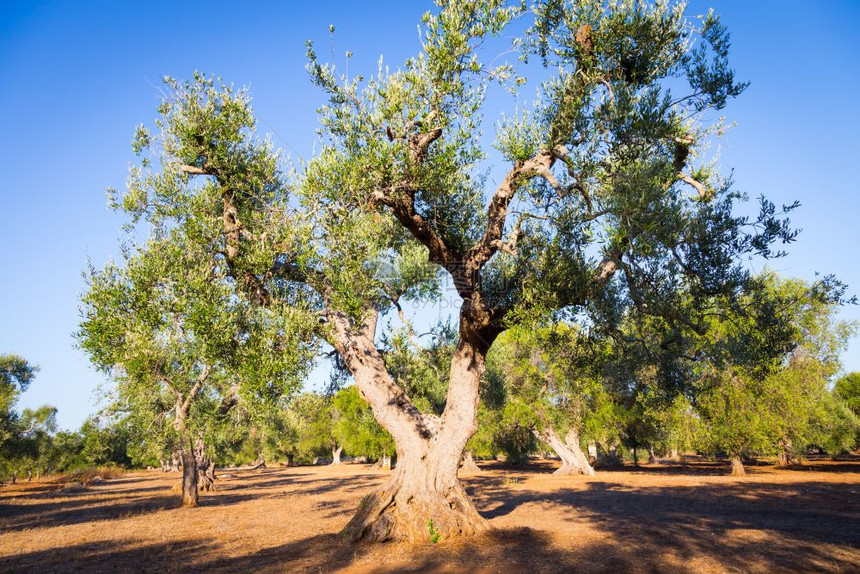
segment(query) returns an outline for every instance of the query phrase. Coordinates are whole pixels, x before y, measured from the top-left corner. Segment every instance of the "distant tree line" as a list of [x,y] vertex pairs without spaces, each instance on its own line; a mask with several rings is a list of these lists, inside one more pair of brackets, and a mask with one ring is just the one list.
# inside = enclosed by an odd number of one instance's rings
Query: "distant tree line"
[[[562,461],[558,474],[592,474],[606,465],[680,460],[685,453],[730,458],[733,473],[743,473],[743,461],[761,456],[775,457],[779,465],[799,464],[811,451],[836,456],[860,447],[860,372],[839,377],[839,356],[855,327],[834,317],[840,300],[829,290],[766,272],[757,278],[764,286],[756,300],[741,301],[746,312],[696,341],[675,347],[670,333],[659,324],[623,323],[610,335],[583,332],[565,323],[546,322],[508,331],[489,353],[478,409],[478,429],[468,443],[463,462],[500,458],[517,465],[536,455],[554,455]],[[207,470],[195,478],[193,490],[214,488],[214,466],[338,464],[351,461],[388,463],[396,451],[392,437],[377,422],[368,404],[335,363],[332,388],[328,391],[270,395],[266,400],[241,394],[239,385],[218,384],[196,395],[186,411],[150,388],[130,393],[135,387],[122,380],[98,413],[88,418],[76,432],[57,431],[55,407],[15,410],[17,399],[35,377],[39,368],[14,355],[0,355],[2,415],[2,479],[12,481],[99,465],[179,471],[192,464]],[[450,323],[440,323],[429,332],[430,344],[423,344],[412,330],[403,328],[382,341],[380,350],[391,376],[415,397],[414,402],[425,413],[440,413],[445,405],[444,378],[456,342]],[[192,458],[182,457],[185,443]]]

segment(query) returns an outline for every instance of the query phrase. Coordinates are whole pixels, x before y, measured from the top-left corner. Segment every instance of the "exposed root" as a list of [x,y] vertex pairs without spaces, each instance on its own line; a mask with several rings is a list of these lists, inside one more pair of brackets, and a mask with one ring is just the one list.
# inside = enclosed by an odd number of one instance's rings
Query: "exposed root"
[[562,476],[567,475],[576,475],[595,476],[595,472],[593,468],[590,464],[583,465],[579,465],[563,461],[561,467],[556,470],[553,474]]
[[390,540],[420,542],[445,540],[473,536],[488,530],[487,522],[480,516],[460,484],[456,483],[443,493],[424,488],[405,488],[401,476],[393,478],[375,492],[364,498],[358,511],[341,533],[351,541],[383,542]]

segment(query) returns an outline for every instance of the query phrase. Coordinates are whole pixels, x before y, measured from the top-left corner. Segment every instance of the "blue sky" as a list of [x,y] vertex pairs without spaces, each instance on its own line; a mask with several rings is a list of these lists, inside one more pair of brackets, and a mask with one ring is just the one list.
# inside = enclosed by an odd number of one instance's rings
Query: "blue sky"
[[[274,132],[276,143],[295,157],[312,155],[320,93],[308,83],[304,69],[305,39],[315,39],[321,59],[331,60],[328,25],[337,26],[333,53],[340,64],[347,49],[353,51],[350,73],[373,74],[380,54],[393,66],[417,51],[417,23],[428,5],[422,2],[181,2],[0,1],[0,204],[4,224],[0,228],[0,353],[15,352],[40,365],[42,370],[19,406],[57,405],[61,427],[74,428],[93,410],[94,390],[103,380],[72,345],[77,322],[77,300],[84,286],[81,273],[89,256],[97,266],[118,255],[120,216],[106,210],[105,188],[124,186],[134,125],[154,119],[160,76],[189,77],[195,69],[218,74],[237,85],[250,85],[261,132]],[[733,66],[751,88],[724,111],[737,125],[722,142],[721,161],[726,170],[733,168],[737,187],[755,197],[763,193],[778,203],[802,202],[792,221],[804,230],[787,257],[770,264],[781,273],[812,280],[815,272],[835,273],[860,294],[857,217],[860,212],[860,185],[855,174],[860,160],[860,116],[855,103],[860,92],[860,35],[852,28],[860,18],[860,2],[846,0],[825,2],[758,1],[693,2],[688,11],[693,16],[713,5],[733,34]],[[847,370],[860,370],[860,341],[855,337],[843,358]],[[856,306],[842,311],[844,319],[860,319],[860,310]]]

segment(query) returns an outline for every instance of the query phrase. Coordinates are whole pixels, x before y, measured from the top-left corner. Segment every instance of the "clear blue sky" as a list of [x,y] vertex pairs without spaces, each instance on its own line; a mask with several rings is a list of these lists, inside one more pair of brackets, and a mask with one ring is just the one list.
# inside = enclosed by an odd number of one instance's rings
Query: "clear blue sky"
[[[276,133],[275,142],[292,154],[307,157],[312,153],[320,93],[309,84],[304,69],[304,40],[314,38],[321,58],[330,60],[328,24],[337,26],[334,51],[340,64],[346,50],[354,51],[350,72],[373,74],[380,54],[393,66],[415,52],[418,45],[416,25],[428,5],[422,2],[169,2],[5,1],[0,2],[0,173],[0,270],[0,353],[18,353],[42,368],[20,406],[57,405],[61,427],[74,428],[93,410],[93,391],[103,380],[72,345],[86,256],[99,265],[118,254],[119,216],[106,210],[105,188],[124,186],[134,125],[154,119],[160,76],[188,77],[195,69],[218,74],[237,85],[250,85],[261,131]],[[726,116],[739,124],[723,141],[722,165],[734,169],[737,186],[754,197],[762,193],[780,204],[799,199],[803,205],[791,219],[804,230],[788,257],[770,265],[782,273],[811,280],[816,272],[835,273],[860,294],[859,236],[860,186],[856,173],[860,159],[860,117],[856,103],[860,91],[860,37],[853,28],[860,19],[860,2],[742,1],[713,1],[733,35],[733,63],[740,77],[753,82],[747,92],[726,109]],[[843,358],[847,370],[860,370],[860,340],[855,339]],[[688,13],[701,14],[709,4],[695,1]],[[844,309],[842,318],[860,319],[857,307]]]

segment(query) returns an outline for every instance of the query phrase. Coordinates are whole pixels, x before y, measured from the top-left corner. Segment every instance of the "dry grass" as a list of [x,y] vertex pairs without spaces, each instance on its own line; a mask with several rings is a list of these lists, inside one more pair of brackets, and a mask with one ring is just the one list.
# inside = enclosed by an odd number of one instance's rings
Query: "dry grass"
[[155,471],[131,473],[72,492],[57,491],[54,483],[32,483],[0,488],[0,571],[27,572],[250,572],[396,572],[554,572],[565,571],[640,572],[662,571],[683,572],[859,571],[860,558],[860,461],[820,462],[789,470],[757,465],[743,478],[726,477],[727,467],[715,464],[657,465],[598,472],[596,477],[554,477],[551,463],[538,463],[525,470],[482,464],[486,472],[466,479],[468,490],[494,530],[483,539],[425,544],[349,545],[338,534],[364,496],[389,473],[360,465],[233,471],[219,481],[219,491],[202,495],[199,509],[178,509],[178,496],[170,490],[179,477]]
[[69,484],[80,483],[84,488],[95,480],[97,482],[105,480],[114,479],[123,476],[126,472],[125,470],[117,467],[109,466],[99,466],[95,467],[90,467],[45,478],[47,481],[65,485]]

